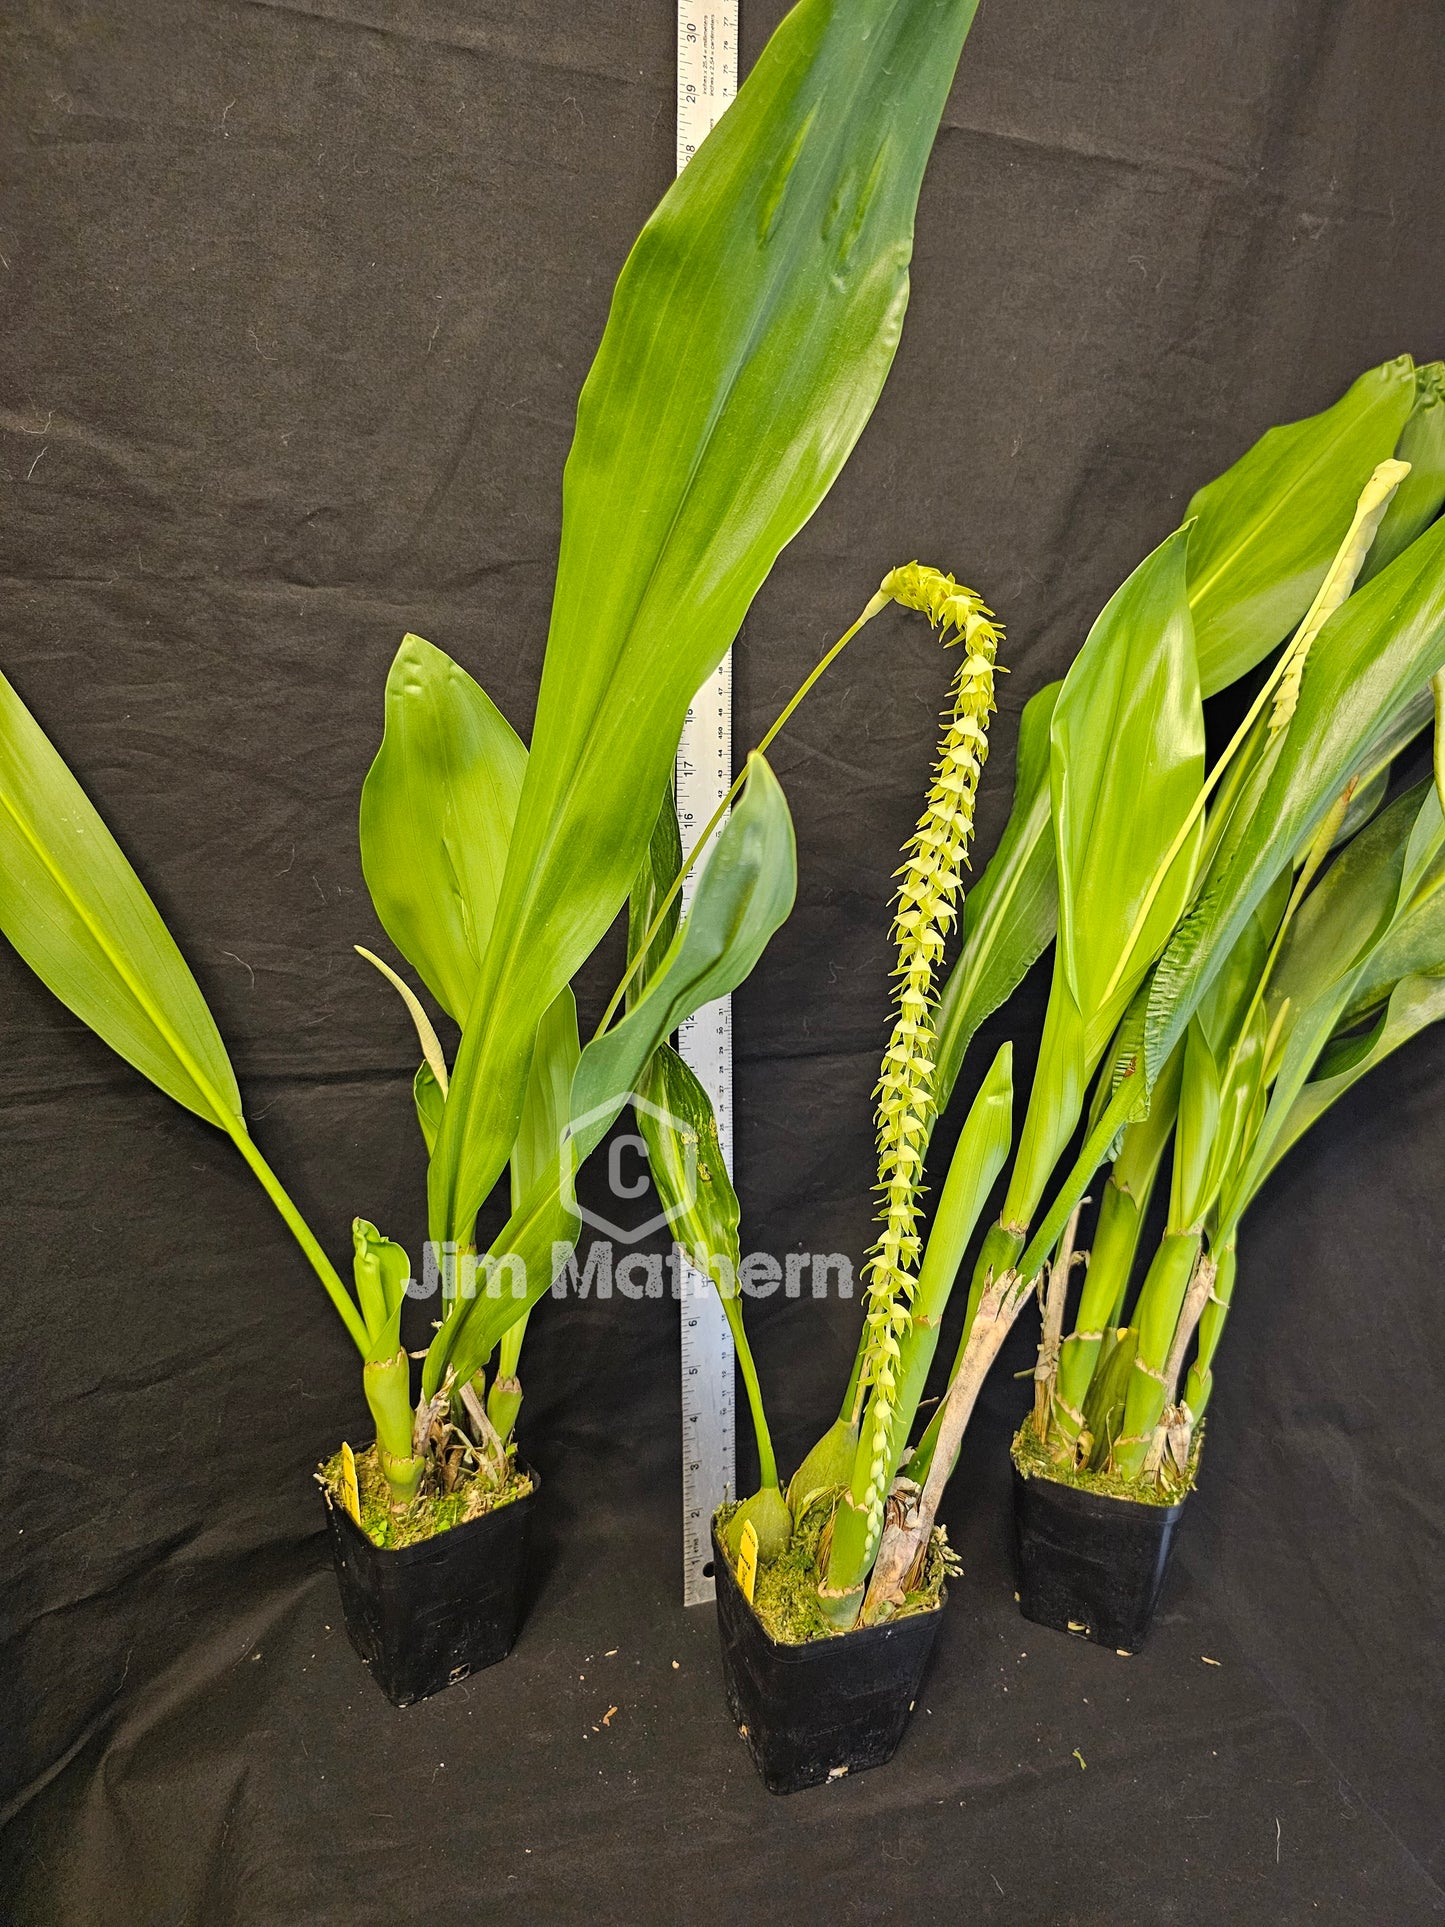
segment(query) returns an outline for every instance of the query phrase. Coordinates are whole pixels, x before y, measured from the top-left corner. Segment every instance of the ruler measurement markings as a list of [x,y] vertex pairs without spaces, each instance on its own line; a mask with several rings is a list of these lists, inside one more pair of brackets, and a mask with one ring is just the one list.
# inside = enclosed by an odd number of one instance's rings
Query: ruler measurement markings
[[[680,1333],[683,1456],[683,1586],[685,1606],[712,1601],[715,1591],[711,1568],[710,1520],[717,1502],[736,1489],[734,1347],[723,1311],[711,1283],[692,1267],[683,1264]],[[681,172],[733,97],[737,86],[738,0],[679,0],[677,19],[677,172]],[[729,654],[697,694],[686,716],[676,767],[677,808],[683,846],[689,850],[730,786],[732,772],[731,659]],[[723,998],[700,1009],[680,1027],[679,1050],[712,1099],[725,1163],[732,1170],[733,1104],[731,1001]],[[691,877],[683,890],[684,909],[692,898]]]

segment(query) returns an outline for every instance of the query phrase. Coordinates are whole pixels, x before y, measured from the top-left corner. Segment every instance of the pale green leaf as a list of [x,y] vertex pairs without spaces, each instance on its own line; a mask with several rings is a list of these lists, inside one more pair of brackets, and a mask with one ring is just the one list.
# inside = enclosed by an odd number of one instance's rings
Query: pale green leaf
[[477,683],[442,651],[411,633],[402,642],[387,678],[383,740],[363,786],[360,817],[361,866],[379,918],[395,946],[412,964],[442,1008],[460,1024],[467,1015],[490,933],[527,759],[520,739]]
[[[701,870],[690,910],[641,1001],[610,1030],[592,1040],[581,1053],[570,1089],[568,1163],[575,1170],[598,1144],[636,1090],[655,1051],[682,1021],[705,1003],[730,993],[744,980],[792,906],[796,884],[794,835],[783,794],[765,761],[756,754],[749,759],[747,784]],[[494,1242],[492,1255],[515,1254],[524,1268],[527,1292],[521,1298],[479,1296],[454,1306],[428,1353],[423,1388],[436,1389],[449,1363],[465,1378],[484,1365],[501,1333],[550,1287],[555,1246],[572,1249],[579,1222],[563,1187],[563,1160],[556,1156]]]
[[561,549],[550,633],[527,770],[494,929],[457,1061],[430,1182],[433,1234],[466,1236],[514,1141],[534,1034],[542,1013],[610,926],[639,869],[689,700],[727,648],[777,555],[822,501],[869,416],[895,352],[907,299],[908,265],[918,187],[976,0],[802,0],[771,38],[732,105],[646,226],[618,281],[607,330],[582,394],[564,485]]
[[1190,594],[1201,685],[1206,696],[1223,688],[1264,658],[1300,622],[1349,526],[1359,494],[1377,464],[1393,454],[1416,400],[1416,371],[1408,355],[1364,372],[1340,400],[1320,415],[1269,430],[1236,464],[1193,496],[1185,515],[1195,521],[1190,547]]
[[204,998],[158,911],[100,816],[9,682],[0,675],[0,930],[53,993],[109,1046],[178,1103],[232,1135],[241,1122],[241,1103],[232,1067]]

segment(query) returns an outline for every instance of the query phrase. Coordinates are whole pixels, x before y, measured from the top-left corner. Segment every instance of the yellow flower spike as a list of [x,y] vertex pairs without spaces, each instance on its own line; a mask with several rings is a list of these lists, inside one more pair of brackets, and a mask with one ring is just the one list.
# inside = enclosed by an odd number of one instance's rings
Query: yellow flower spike
[[994,705],[995,658],[1002,632],[977,594],[943,573],[914,562],[892,571],[883,581],[882,594],[925,615],[947,645],[962,643],[966,653],[953,681],[924,812],[904,848],[891,935],[898,952],[895,1020],[875,1087],[881,1235],[866,1263],[869,1346],[862,1377],[871,1386],[870,1483],[864,1499],[872,1538],[880,1532],[896,1407],[893,1362],[909,1325],[921,1245],[918,1233],[924,1144],[932,1121],[936,994],[933,976],[944,955],[945,935],[958,920],[962,873],[973,832],[974,799],[987,749],[987,727]]

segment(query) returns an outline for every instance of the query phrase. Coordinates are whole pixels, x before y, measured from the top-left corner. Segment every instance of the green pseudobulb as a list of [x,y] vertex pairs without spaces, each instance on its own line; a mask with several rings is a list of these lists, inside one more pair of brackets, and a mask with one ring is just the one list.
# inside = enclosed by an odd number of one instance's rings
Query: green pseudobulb
[[793,1524],[792,1515],[777,1485],[765,1485],[736,1509],[728,1521],[724,1536],[725,1546],[729,1558],[735,1562],[739,1553],[744,1525],[750,1520],[757,1534],[759,1561],[765,1563],[780,1557],[790,1543]]

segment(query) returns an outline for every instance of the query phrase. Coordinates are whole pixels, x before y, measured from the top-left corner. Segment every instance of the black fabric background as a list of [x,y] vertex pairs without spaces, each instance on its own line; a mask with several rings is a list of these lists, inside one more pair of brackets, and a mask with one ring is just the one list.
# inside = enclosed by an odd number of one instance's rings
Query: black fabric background
[[[890,1769],[786,1802],[765,1795],[722,1711],[711,1613],[679,1608],[677,1317],[671,1304],[544,1305],[527,1344],[523,1443],[547,1477],[533,1613],[508,1664],[402,1714],[368,1683],[341,1633],[310,1468],[366,1422],[355,1356],[311,1275],[233,1150],[110,1058],[8,954],[0,958],[6,1862],[3,1908],[25,1924],[556,1921],[1422,1922],[1443,1914],[1441,1696],[1441,1035],[1419,1039],[1294,1155],[1250,1220],[1203,1471],[1152,1646],[1128,1662],[1025,1625],[1011,1603],[1005,1450],[1033,1337],[1020,1328],[978,1414],[945,1513],[966,1562],[911,1734]],[[355,815],[390,654],[410,626],[459,657],[525,731],[539,674],[572,412],[625,250],[671,175],[673,14],[663,0],[379,1],[19,0],[5,34],[4,666],[106,814],[185,945],[229,1041],[259,1139],[337,1254],[356,1210],[419,1245],[423,1168],[406,1090],[415,1056],[394,996],[349,950],[378,936],[357,866]],[[759,596],[736,657],[740,752],[892,563],[922,555],[980,587],[1009,622],[1008,677],[980,814],[985,855],[1006,813],[1017,710],[1067,663],[1104,598],[1209,478],[1270,423],[1324,406],[1369,362],[1442,353],[1442,16],[1435,0],[984,0],[923,191],[910,322],[881,407],[838,487]],[[916,807],[946,670],[921,623],[887,617],[833,671],[776,751],[800,833],[799,907],[738,1001],[738,1173],[749,1247],[863,1250],[869,1236],[870,1090],[885,1014],[887,880]],[[791,1463],[832,1413],[858,1307],[771,1301],[752,1317],[781,1452]],[[1033,979],[1008,1016],[1027,1064],[1044,995]],[[743,0],[748,59],[781,12],[776,0]],[[996,1019],[975,1050],[962,1097],[1005,1030]]]

